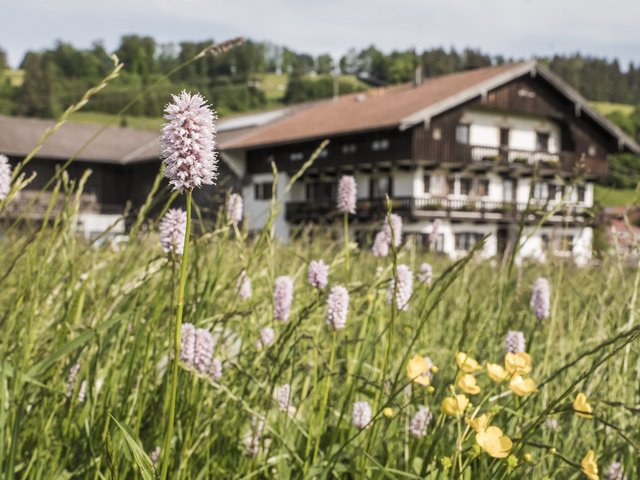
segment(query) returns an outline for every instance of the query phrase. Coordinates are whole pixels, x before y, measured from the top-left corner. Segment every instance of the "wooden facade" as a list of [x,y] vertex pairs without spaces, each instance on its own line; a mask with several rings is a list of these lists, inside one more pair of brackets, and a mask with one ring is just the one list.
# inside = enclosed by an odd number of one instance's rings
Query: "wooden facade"
[[[326,151],[314,164],[315,168],[322,171],[334,169],[347,170],[355,168],[368,169],[372,166],[404,165],[408,159],[413,165],[446,166],[453,168],[478,167],[472,164],[470,148],[483,146],[465,145],[456,142],[456,129],[464,115],[469,109],[513,116],[527,116],[547,119],[560,127],[562,140],[557,165],[541,165],[546,174],[560,173],[565,176],[575,173],[579,161],[583,163],[582,172],[592,177],[607,176],[608,153],[618,151],[617,141],[589,117],[581,115],[572,102],[560,94],[541,77],[523,76],[498,88],[436,116],[429,121],[405,130],[394,128],[342,134],[331,137]],[[280,171],[294,173],[319,145],[324,138],[313,140],[247,149],[247,174],[270,173],[272,161]],[[534,169],[515,163],[511,170],[519,175],[529,173]],[[388,149],[373,150],[373,141],[386,139],[389,143]],[[500,161],[500,154],[485,166],[508,167],[508,162]],[[342,148],[355,144],[355,151],[345,152]],[[544,152],[523,152],[522,157],[527,154]]]

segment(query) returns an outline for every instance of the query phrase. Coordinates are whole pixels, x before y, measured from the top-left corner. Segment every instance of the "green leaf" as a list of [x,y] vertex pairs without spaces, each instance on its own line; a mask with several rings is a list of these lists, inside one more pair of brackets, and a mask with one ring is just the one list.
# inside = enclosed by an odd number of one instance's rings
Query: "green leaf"
[[155,480],[155,470],[151,461],[143,449],[134,438],[128,427],[121,424],[110,414],[111,419],[116,423],[125,439],[130,449],[136,463],[144,480]]

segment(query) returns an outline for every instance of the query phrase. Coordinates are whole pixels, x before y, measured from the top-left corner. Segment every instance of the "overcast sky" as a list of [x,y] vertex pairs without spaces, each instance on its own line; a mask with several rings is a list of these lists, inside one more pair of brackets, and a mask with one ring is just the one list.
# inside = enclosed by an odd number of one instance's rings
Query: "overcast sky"
[[438,46],[475,47],[490,53],[516,57],[577,52],[620,59],[625,66],[630,60],[640,64],[640,0],[298,0],[2,0],[2,26],[0,30],[0,46],[8,51],[11,64],[16,66],[26,51],[52,47],[55,40],[68,41],[79,47],[86,47],[96,40],[102,40],[109,49],[115,49],[120,35],[132,33],[150,35],[162,43],[212,38],[220,40],[239,35],[287,46],[295,50],[316,54],[328,52],[339,58],[349,47],[361,48],[373,44],[384,50],[415,48],[420,49]]

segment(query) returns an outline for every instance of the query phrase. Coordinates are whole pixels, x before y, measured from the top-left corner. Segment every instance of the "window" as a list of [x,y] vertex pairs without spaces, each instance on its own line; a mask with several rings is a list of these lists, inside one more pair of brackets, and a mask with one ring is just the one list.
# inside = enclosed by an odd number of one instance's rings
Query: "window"
[[389,140],[387,139],[380,139],[372,142],[372,150],[377,151],[383,150],[387,150],[389,147]]
[[329,200],[334,198],[334,182],[324,181],[326,182],[314,182],[306,184],[306,196],[307,200]]
[[272,198],[272,190],[273,186],[271,182],[265,182],[261,183],[256,183],[254,186],[254,198],[257,200],[268,200]]
[[484,196],[488,196],[489,192],[489,180],[487,179],[479,179],[478,178],[477,183],[476,195],[481,197]]
[[500,146],[503,147],[508,147],[509,145],[509,140],[510,132],[509,128],[500,128]]
[[455,249],[458,251],[469,251],[474,245],[482,240],[482,236],[480,233],[472,232],[462,232],[458,233],[455,233],[454,237],[455,239]]
[[509,180],[505,180],[503,184],[503,193],[504,201],[507,202],[512,202],[514,198],[513,197],[513,193],[514,193],[513,189],[514,185],[513,186],[513,181]]
[[293,152],[291,153],[290,153],[289,157],[291,161],[299,161],[303,160],[304,156],[305,155],[301,152]]
[[427,174],[425,174],[423,178],[423,193],[430,193],[431,189],[431,176]]
[[324,158],[328,157],[329,153],[329,150],[326,148],[322,150],[318,156],[318,158]]
[[573,235],[569,235],[563,234],[565,235],[561,235],[558,250],[562,252],[569,252],[573,250],[574,243],[574,239]]
[[577,200],[579,203],[583,203],[585,200],[585,192],[586,190],[584,185],[578,185],[577,188]]
[[448,176],[446,182],[447,180],[447,194],[451,195],[455,194],[455,177],[451,176]]
[[544,152],[548,152],[549,150],[549,144],[550,134],[546,132],[537,132],[536,135],[536,151]]
[[471,191],[472,183],[472,179],[470,178],[460,178],[459,183],[460,181],[460,194],[463,195],[469,195]]
[[382,177],[371,178],[370,183],[370,198],[378,199],[383,198],[387,195],[392,196],[391,177],[386,176]]
[[436,252],[441,253],[444,251],[444,234],[437,234],[432,237],[431,234],[422,233],[418,233],[413,235],[416,245],[421,247],[428,251]]
[[533,198],[537,200],[542,200],[546,199],[545,191],[547,186],[543,183],[537,182],[534,186]]
[[343,154],[351,154],[356,152],[357,150],[357,145],[353,143],[349,144],[345,144],[343,145],[341,150]]
[[544,233],[542,235],[541,233],[541,238],[542,248],[544,251],[548,251],[550,247],[550,240],[549,235],[548,235]]
[[548,198],[551,200],[555,201],[556,199],[556,195],[558,191],[559,190],[557,185],[555,184],[549,184],[548,187]]
[[459,124],[456,128],[456,141],[461,144],[469,144],[469,136],[470,126],[467,124]]

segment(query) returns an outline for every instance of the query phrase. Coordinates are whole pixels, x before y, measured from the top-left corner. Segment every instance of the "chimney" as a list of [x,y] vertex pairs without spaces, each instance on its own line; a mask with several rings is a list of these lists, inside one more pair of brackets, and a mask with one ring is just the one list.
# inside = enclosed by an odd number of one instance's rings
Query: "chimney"
[[415,69],[414,76],[414,87],[420,86],[422,84],[423,80],[423,73],[422,66],[418,65]]

